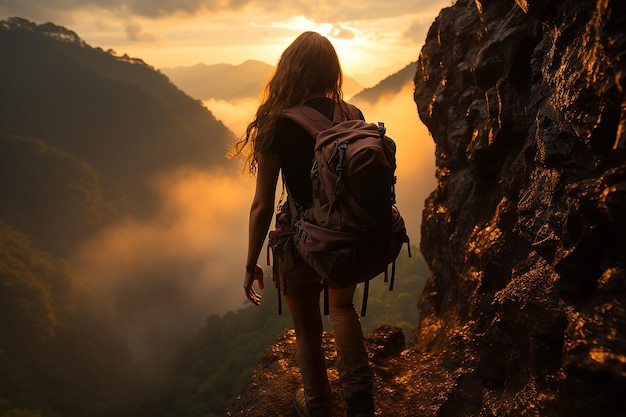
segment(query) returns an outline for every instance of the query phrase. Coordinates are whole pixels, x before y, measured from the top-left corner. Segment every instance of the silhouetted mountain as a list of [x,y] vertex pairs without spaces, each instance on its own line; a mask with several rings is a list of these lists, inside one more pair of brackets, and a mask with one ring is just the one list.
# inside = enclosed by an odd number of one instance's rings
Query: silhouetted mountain
[[259,61],[248,60],[239,65],[223,64],[206,65],[202,63],[189,67],[162,68],[161,71],[166,75],[179,87],[193,97],[203,100],[211,98],[222,100],[230,100],[253,97],[259,97],[264,85],[271,74],[272,66]]
[[[234,140],[234,135],[197,101],[187,96],[160,73],[140,60],[90,47],[73,32],[50,23],[39,25],[17,17],[0,22],[0,47],[3,63],[0,67],[0,135],[3,145],[0,184],[0,219],[27,233],[47,250],[56,250],[66,242],[53,243],[42,237],[51,234],[58,235],[58,228],[68,216],[80,221],[86,212],[78,216],[71,215],[72,210],[110,211],[100,206],[105,203],[123,210],[149,212],[153,204],[150,181],[156,173],[185,166],[206,167],[224,165],[228,144]],[[85,222],[99,223],[104,219],[93,216]],[[79,185],[81,181],[97,184],[97,188]],[[45,210],[47,227],[42,224],[41,213]],[[58,188],[50,189],[46,182],[58,184]],[[75,206],[62,211],[59,204]],[[41,205],[38,213],[34,211],[36,200]],[[86,195],[76,197],[82,189]],[[98,196],[88,195],[100,191]]]
[[[259,98],[265,85],[272,74],[273,66],[256,60],[248,60],[239,65],[221,64],[206,65],[202,63],[189,67],[162,68],[161,71],[183,90],[193,97],[201,100],[214,99],[226,101],[249,98]],[[346,98],[362,89],[361,85],[352,78],[345,76],[343,88]]]
[[364,102],[372,104],[375,104],[386,96],[392,96],[397,94],[401,91],[403,87],[412,82],[416,69],[416,61],[408,65],[401,70],[389,76],[373,87],[364,89],[348,100],[356,105]]

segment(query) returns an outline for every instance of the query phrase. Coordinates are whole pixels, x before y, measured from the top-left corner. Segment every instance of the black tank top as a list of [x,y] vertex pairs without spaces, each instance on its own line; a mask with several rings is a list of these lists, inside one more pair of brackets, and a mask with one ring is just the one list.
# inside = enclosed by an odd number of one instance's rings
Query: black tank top
[[[313,204],[311,197],[312,193],[310,177],[310,172],[314,155],[314,139],[301,127],[294,122],[285,118],[280,120],[277,126],[276,135],[270,148],[271,152],[278,155],[287,186],[294,200],[304,207],[309,207]],[[304,105],[312,107],[332,120],[334,110],[334,100],[322,97],[309,100]]]

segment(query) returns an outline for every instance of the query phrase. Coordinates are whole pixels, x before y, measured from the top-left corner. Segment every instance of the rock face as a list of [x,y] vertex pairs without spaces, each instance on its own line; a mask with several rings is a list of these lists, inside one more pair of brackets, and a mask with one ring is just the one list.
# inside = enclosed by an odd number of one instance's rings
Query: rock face
[[[421,320],[406,349],[398,341],[398,328],[380,327],[367,340],[376,379],[377,416],[569,416],[618,416],[626,410],[626,105],[626,3],[622,0],[461,0],[443,10],[430,29],[415,75],[415,102],[436,143],[438,186],[427,200],[423,215],[421,249],[433,272],[419,302]],[[286,334],[268,349],[246,389],[229,409],[229,416],[295,416],[291,399],[300,382],[293,356],[293,334]],[[340,392],[333,365],[332,335],[326,335],[330,375],[339,402]]]
[[423,216],[421,249],[433,272],[420,301],[421,321],[416,336],[418,352],[441,355],[443,364],[464,369],[446,403],[436,415],[602,416],[615,414],[626,407],[625,223],[626,217],[626,85],[625,2],[619,0],[577,1],[496,1],[462,0],[442,12],[431,28],[417,68],[415,98],[421,118],[429,128],[436,143],[438,186],[428,199]]

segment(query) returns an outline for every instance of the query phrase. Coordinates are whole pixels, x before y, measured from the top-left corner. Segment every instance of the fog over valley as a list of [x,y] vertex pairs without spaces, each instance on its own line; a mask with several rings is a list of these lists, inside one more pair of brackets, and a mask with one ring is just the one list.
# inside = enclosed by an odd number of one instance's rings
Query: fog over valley
[[127,217],[100,232],[79,249],[71,260],[78,274],[88,278],[91,292],[97,294],[98,308],[110,316],[129,339],[133,350],[142,352],[142,359],[148,362],[178,347],[200,328],[208,316],[241,308],[244,304],[241,280],[247,233],[248,206],[252,196],[252,181],[216,170],[212,171],[182,169],[160,175],[153,183],[160,197],[157,212],[149,218]]

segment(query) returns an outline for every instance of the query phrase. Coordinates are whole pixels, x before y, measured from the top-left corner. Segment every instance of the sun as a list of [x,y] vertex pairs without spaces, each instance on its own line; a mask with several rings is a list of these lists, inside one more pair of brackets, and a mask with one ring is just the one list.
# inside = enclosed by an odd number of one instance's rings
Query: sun
[[[341,64],[344,71],[351,72],[363,67],[365,55],[361,46],[362,40],[358,32],[354,29],[345,25],[325,23],[318,23],[302,15],[292,17],[286,21],[279,24],[280,26],[294,31],[300,33],[307,31],[314,31],[329,38],[335,48],[340,59]],[[351,36],[345,34],[350,32]]]
[[325,36],[329,36],[332,29],[332,24],[318,24],[315,22],[302,15],[298,16],[294,16],[286,22],[285,26],[290,29],[301,32],[310,31],[314,31],[319,33]]

